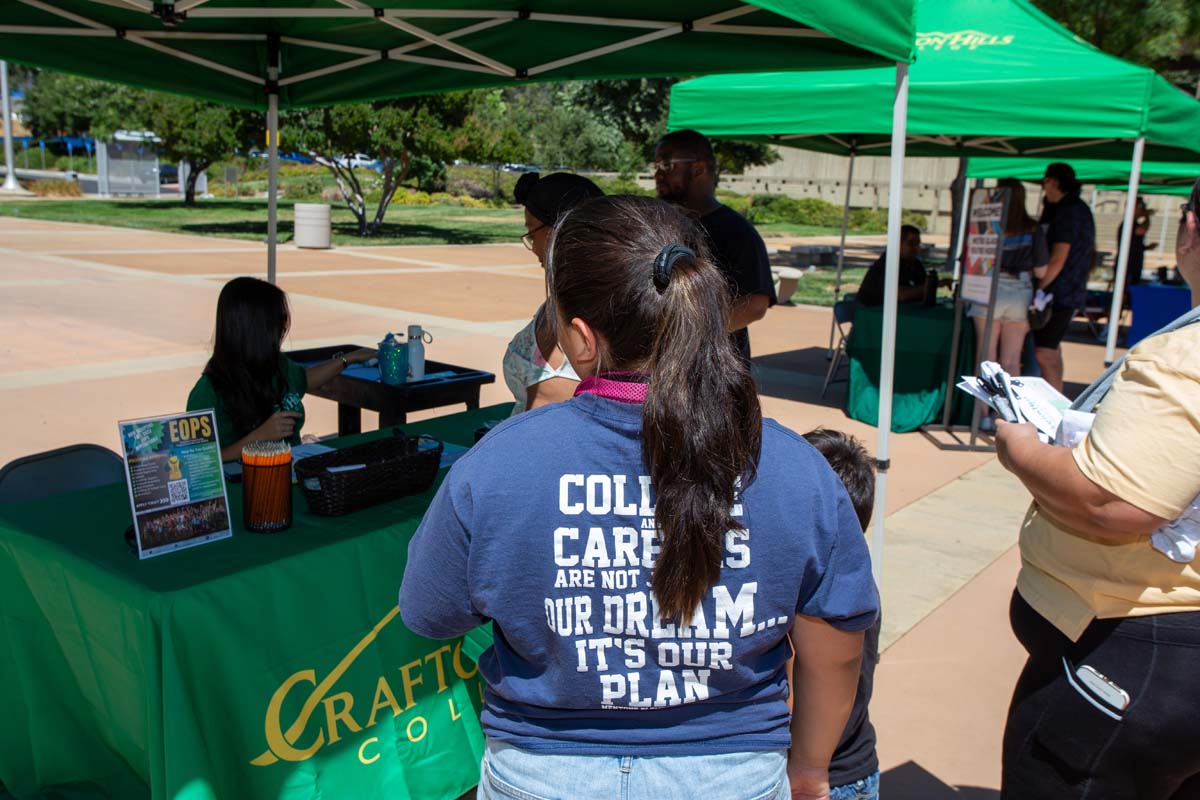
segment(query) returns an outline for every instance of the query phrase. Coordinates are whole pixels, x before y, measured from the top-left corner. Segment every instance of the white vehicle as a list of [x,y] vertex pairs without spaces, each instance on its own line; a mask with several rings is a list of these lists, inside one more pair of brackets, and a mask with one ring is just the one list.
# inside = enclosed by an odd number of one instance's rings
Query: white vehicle
[[344,167],[351,168],[358,168],[379,169],[379,161],[363,153],[356,153],[349,156],[338,159],[338,164]]
[[[381,165],[379,161],[363,153],[356,153],[351,155],[340,157],[335,159],[335,163],[340,167],[353,169],[362,168],[377,170],[381,170]],[[310,152],[310,156],[317,163],[325,166],[329,166],[329,161],[323,157]]]

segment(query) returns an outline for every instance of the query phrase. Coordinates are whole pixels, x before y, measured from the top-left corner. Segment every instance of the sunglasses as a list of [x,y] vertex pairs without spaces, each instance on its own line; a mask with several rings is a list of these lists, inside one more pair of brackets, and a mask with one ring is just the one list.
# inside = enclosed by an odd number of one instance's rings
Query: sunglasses
[[670,173],[676,164],[694,163],[699,160],[695,158],[677,158],[679,159],[658,160],[654,162],[653,167],[655,173]]

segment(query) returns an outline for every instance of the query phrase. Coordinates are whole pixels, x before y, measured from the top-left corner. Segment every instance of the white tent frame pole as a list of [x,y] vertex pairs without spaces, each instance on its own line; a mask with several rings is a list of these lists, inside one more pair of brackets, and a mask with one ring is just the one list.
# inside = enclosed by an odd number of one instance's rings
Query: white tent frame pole
[[1160,213],[1162,222],[1159,240],[1159,253],[1165,252],[1168,233],[1168,221],[1170,201],[1169,196],[1164,194],[1160,196]]
[[953,260],[953,279],[956,284],[961,278],[961,259],[964,248],[964,241],[967,223],[970,186],[970,181],[966,175],[969,168],[969,157],[967,163],[967,169],[963,169],[963,180],[960,201],[960,214],[957,223],[958,230],[955,245],[955,251],[952,256]]
[[1145,137],[1140,137],[1135,140],[1127,193],[1127,197],[1112,295],[1112,305],[1110,310],[1105,355],[1106,366],[1113,362],[1120,325],[1126,274],[1133,231],[1134,216],[1145,144]]
[[872,570],[878,586],[882,580],[886,507],[887,475],[890,467],[889,440],[892,420],[899,271],[900,230],[901,226],[909,78],[908,63],[897,62],[895,97],[893,109],[886,262],[884,291],[878,424],[878,441],[876,451],[877,473],[874,509],[874,531],[872,547]]
[[[856,156],[856,149],[851,146],[849,157],[846,182],[846,188],[841,231],[841,237],[837,263],[837,269],[835,278],[834,303],[838,302],[840,294],[840,285],[844,267],[844,260],[854,171]],[[831,319],[827,357],[832,357],[835,331],[837,323],[835,315],[831,315]]]
[[2,189],[7,192],[18,192],[20,188],[15,175],[16,169],[13,144],[12,117],[10,101],[7,61],[0,60],[0,104],[2,108],[4,128],[4,139],[3,143],[6,171]]
[[278,91],[274,83],[278,79],[279,69],[277,64],[268,66],[268,76],[272,84],[268,91],[268,216],[267,249],[267,281],[275,285],[277,272],[278,172],[279,163],[278,154]]

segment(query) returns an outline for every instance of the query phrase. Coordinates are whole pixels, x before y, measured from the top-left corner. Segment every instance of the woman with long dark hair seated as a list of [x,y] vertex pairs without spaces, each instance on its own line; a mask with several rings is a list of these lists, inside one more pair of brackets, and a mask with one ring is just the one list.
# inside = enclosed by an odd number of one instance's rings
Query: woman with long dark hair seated
[[[482,723],[487,739],[478,798],[792,798],[829,798],[828,766],[854,702],[865,631],[877,618],[878,598],[859,521],[844,486],[821,455],[798,435],[762,417],[754,382],[726,332],[730,301],[726,282],[708,256],[702,231],[679,210],[658,199],[609,196],[585,202],[563,216],[550,240],[548,310],[556,339],[583,380],[573,398],[513,417],[491,431],[452,467],[411,542],[398,606],[405,624],[422,636],[452,639],[491,619],[495,642],[478,660],[486,686]],[[793,715],[787,712],[789,637],[795,649]]]
[[223,460],[236,460],[247,443],[266,440],[285,440],[296,446],[304,420],[302,397],[310,386],[322,386],[351,364],[373,358],[375,351],[363,348],[306,368],[290,361],[280,351],[290,326],[290,312],[286,294],[274,285],[252,277],[233,278],[223,288],[218,299],[213,354],[188,397],[187,410],[213,408]]

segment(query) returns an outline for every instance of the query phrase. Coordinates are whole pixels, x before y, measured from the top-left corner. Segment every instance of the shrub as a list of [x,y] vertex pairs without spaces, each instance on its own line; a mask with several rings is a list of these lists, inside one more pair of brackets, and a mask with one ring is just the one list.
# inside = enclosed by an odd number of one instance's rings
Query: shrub
[[753,195],[750,199],[750,206],[746,216],[754,223],[784,223],[828,227],[840,225],[841,219],[841,209],[832,204],[817,198],[795,198],[785,195]]
[[423,191],[419,191],[405,188],[400,188],[395,193],[392,200],[392,204],[400,205],[427,206],[433,204],[429,194]]
[[[850,211],[849,228],[859,230],[872,230],[887,231],[887,209],[856,208]],[[905,210],[902,214],[902,224],[910,224],[924,230],[927,224],[926,216],[916,212]]]
[[587,176],[607,195],[624,195],[651,196],[655,195],[655,189],[642,189],[633,178],[608,178],[595,175]]
[[497,192],[490,186],[473,179],[462,177],[448,181],[447,191],[452,195],[474,198],[490,199],[497,196]]
[[83,196],[76,181],[52,179],[53,180],[38,180],[20,184],[25,188],[32,192],[37,196],[44,197],[78,197]]
[[292,199],[320,198],[325,187],[322,176],[309,174],[304,176],[291,178],[281,182],[281,187],[285,195]]

